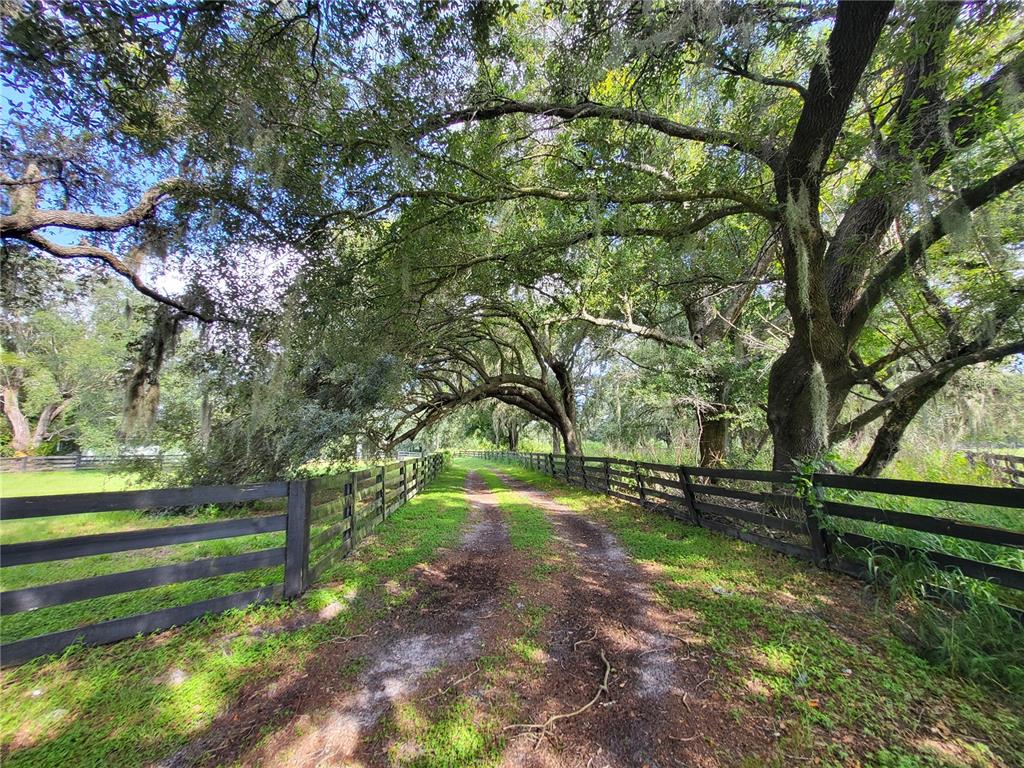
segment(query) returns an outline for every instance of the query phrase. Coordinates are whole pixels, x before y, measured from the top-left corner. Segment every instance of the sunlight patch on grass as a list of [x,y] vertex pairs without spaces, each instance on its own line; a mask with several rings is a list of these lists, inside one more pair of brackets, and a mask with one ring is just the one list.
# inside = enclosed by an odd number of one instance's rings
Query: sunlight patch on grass
[[494,724],[481,723],[474,701],[465,697],[459,697],[440,710],[439,715],[431,722],[409,705],[402,706],[395,719],[401,741],[391,749],[392,764],[409,768],[481,768],[498,765],[500,758],[500,743],[487,734],[497,731]]

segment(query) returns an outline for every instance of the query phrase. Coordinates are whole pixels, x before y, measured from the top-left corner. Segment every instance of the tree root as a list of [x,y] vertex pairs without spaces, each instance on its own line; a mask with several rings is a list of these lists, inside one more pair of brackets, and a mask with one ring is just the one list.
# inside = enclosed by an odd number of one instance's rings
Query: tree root
[[558,721],[575,717],[583,713],[596,704],[602,695],[609,695],[609,680],[612,668],[602,647],[599,652],[605,667],[603,679],[594,696],[589,702],[572,712],[552,715],[542,723],[520,724],[513,724],[505,726],[505,730],[519,728],[524,729],[523,733],[534,731],[538,734],[533,748],[538,747],[542,740],[551,733],[552,726]]
[[597,631],[595,629],[592,634],[589,638],[578,640],[573,644],[573,652],[577,649],[579,645],[589,643],[596,639],[597,635]]

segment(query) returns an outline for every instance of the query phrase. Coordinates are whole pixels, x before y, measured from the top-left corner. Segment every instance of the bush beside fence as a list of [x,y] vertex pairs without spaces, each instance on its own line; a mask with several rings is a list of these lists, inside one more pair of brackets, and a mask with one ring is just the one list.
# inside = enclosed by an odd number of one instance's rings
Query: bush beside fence
[[[516,463],[578,485],[694,524],[850,575],[866,579],[871,576],[867,563],[880,556],[902,561],[921,559],[936,567],[1013,590],[1024,590],[1024,532],[962,520],[881,508],[879,499],[907,498],[1024,510],[1024,490],[902,480],[869,478],[821,473],[805,478],[790,473],[756,470],[678,466],[613,458],[495,451],[463,451],[461,455]],[[971,557],[939,551],[944,537],[962,544]],[[919,541],[936,543],[917,547]]]
[[0,521],[121,510],[141,510],[212,504],[233,504],[282,499],[286,502],[286,513],[204,523],[0,545],[0,568],[187,543],[285,531],[285,546],[0,592],[0,614],[4,615],[227,574],[284,565],[283,582],[198,602],[15,641],[0,646],[0,662],[4,666],[19,664],[35,657],[57,653],[75,643],[104,644],[176,626],[202,616],[265,601],[298,596],[355,547],[376,526],[433,480],[444,464],[441,453],[328,477],[254,484],[8,498],[0,501]]

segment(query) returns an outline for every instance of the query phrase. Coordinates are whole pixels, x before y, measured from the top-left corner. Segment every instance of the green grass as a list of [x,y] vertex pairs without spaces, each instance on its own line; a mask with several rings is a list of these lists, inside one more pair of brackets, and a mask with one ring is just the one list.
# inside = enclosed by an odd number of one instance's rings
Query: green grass
[[[901,630],[924,657],[964,676],[984,678],[1024,694],[1024,632],[1014,612],[1024,611],[1024,591],[962,576],[959,572],[935,568],[922,557],[908,562],[839,544],[835,553],[866,566],[884,587],[878,594],[913,618],[901,624]],[[837,532],[852,532],[922,550],[939,552],[1024,571],[1024,550],[988,544],[898,527],[825,515],[823,519],[827,529]],[[932,517],[952,519],[1016,531],[1024,531],[1024,512],[1016,509],[838,489],[823,489],[825,499]],[[992,483],[987,467],[971,467],[964,457],[936,451],[913,453],[895,463],[891,474],[927,481],[985,485]],[[772,492],[771,483],[726,480],[722,485],[746,491]],[[950,599],[941,605],[925,595],[924,588],[942,590]]]
[[[903,606],[914,619],[904,624],[904,630],[925,657],[961,675],[988,679],[1024,694],[1024,631],[1010,609],[1024,610],[1024,592],[963,576],[957,572],[935,568],[922,556],[908,562],[840,545],[838,553],[868,566],[886,586],[888,599]],[[832,531],[851,532],[928,551],[934,551],[1024,571],[1024,554],[1022,550],[880,524],[827,516],[824,523]],[[945,519],[953,519],[1014,531],[1024,531],[1024,511],[1019,509],[831,489],[824,494],[827,499]],[[914,453],[897,461],[887,474],[935,482],[987,485],[993,484],[990,470],[982,465],[972,467],[963,456],[934,451]],[[946,595],[957,596],[952,605],[942,605],[922,594],[923,585],[944,589]]]
[[[128,511],[111,512],[36,518],[0,522],[0,536],[8,543],[127,530],[151,526],[153,518],[140,512]],[[117,491],[134,488],[132,476],[89,470],[77,471],[6,473],[0,474],[0,498]]]
[[49,495],[124,490],[135,487],[132,476],[95,470],[61,471],[39,472],[8,472],[0,473],[0,498],[36,495]]
[[[277,567],[159,587],[10,615],[0,619],[0,632],[6,642],[224,595],[280,581],[283,569]],[[0,575],[4,591],[205,558],[239,554],[247,551],[283,546],[284,533],[276,533],[138,550],[4,568]],[[0,521],[0,537],[6,543],[41,540],[216,521],[234,517],[280,511],[279,503],[227,510],[211,505],[187,515],[161,515],[136,511],[119,511]],[[124,490],[133,487],[129,476],[95,471],[57,471],[6,474],[2,476],[4,497]]]
[[[333,580],[309,591],[303,601],[260,606],[202,619],[175,630],[99,648],[71,648],[59,659],[42,659],[0,673],[4,704],[0,717],[0,747],[5,768],[56,766],[140,766],[164,757],[201,732],[228,705],[243,684],[275,679],[291,668],[300,667],[321,644],[340,634],[348,634],[386,608],[381,585],[406,573],[411,566],[430,559],[438,548],[455,542],[469,508],[462,491],[465,469],[449,466],[430,487],[392,515],[364,544],[324,576]],[[334,618],[295,629],[286,629],[296,618],[334,602],[342,608]]]
[[405,750],[391,749],[391,764],[405,768],[484,768],[488,766],[497,766],[500,762],[502,742],[493,736],[500,729],[497,723],[480,715],[474,700],[460,696],[439,708],[431,719],[412,705],[399,705],[392,717],[392,735],[401,738],[400,744],[407,745]]
[[513,548],[529,552],[540,559],[549,555],[553,527],[543,511],[533,506],[526,498],[506,487],[498,476],[483,462],[468,462],[464,464],[476,470],[494,496],[495,500],[507,520],[510,542]]
[[[4,766],[135,766],[161,759],[204,730],[247,682],[271,681],[302,664],[330,637],[355,633],[407,598],[409,589],[382,589],[457,540],[469,509],[462,487],[468,469],[478,469],[506,518],[513,547],[534,562],[529,578],[512,585],[506,602],[517,605],[511,641],[479,661],[479,679],[502,694],[487,704],[455,693],[438,699],[436,708],[401,707],[392,719],[391,734],[414,744],[416,749],[391,755],[396,763],[412,766],[495,765],[505,742],[501,724],[515,721],[520,704],[513,690],[543,672],[537,661],[549,612],[542,584],[553,570],[564,566],[546,516],[501,482],[483,462],[461,460],[445,470],[429,489],[395,512],[355,553],[325,573],[325,581],[296,603],[267,605],[204,619],[177,630],[101,648],[73,648],[60,659],[41,660],[0,673],[4,704],[0,717],[0,745]],[[559,502],[608,524],[632,556],[655,569],[657,598],[689,618],[686,624],[713,653],[712,687],[733,706],[738,718],[753,716],[783,727],[776,752],[749,764],[782,766],[801,761],[900,768],[952,765],[1024,764],[1024,700],[1019,695],[954,677],[923,659],[888,629],[894,614],[851,600],[851,583],[785,557],[655,515],[511,465],[501,470],[551,491]],[[340,609],[334,618],[289,630],[300,614],[329,606]],[[143,524],[180,524],[184,519],[144,517]]]
[[785,726],[775,754],[757,758],[751,765],[785,766],[813,758],[827,765],[923,766],[1024,764],[1024,698],[992,685],[958,678],[922,658],[888,629],[896,615],[852,598],[850,582],[791,559],[576,488],[511,464],[501,470],[551,492],[557,501],[607,523],[633,557],[654,567],[658,598],[691,619],[686,623],[714,653],[712,678],[719,695],[734,703],[740,714],[751,711]]

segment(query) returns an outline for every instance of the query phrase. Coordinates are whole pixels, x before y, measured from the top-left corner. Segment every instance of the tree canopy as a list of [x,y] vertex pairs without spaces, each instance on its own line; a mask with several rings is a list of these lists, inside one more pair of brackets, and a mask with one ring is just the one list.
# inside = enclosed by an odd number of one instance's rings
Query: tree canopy
[[412,441],[458,411],[499,402],[492,423],[507,438],[530,421],[554,432],[566,452],[579,452],[588,438],[618,444],[656,437],[672,444],[682,423],[697,431],[699,461],[752,460],[767,445],[776,469],[821,457],[837,444],[870,436],[858,471],[877,474],[893,459],[909,426],[964,370],[1024,353],[1021,85],[1024,79],[1021,8],[1013,2],[627,2],[621,3],[185,2],[25,3],[5,17],[2,48],[9,116],[3,139],[4,258],[49,258],[73,271],[80,262],[97,262],[164,308],[130,380],[158,375],[167,338],[181,323],[204,328],[193,364],[204,389],[220,399],[202,443],[236,474],[264,474],[315,455]]

